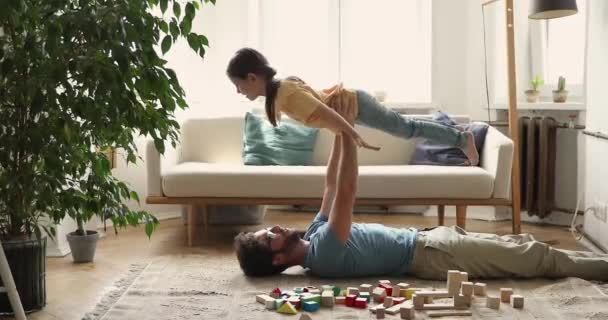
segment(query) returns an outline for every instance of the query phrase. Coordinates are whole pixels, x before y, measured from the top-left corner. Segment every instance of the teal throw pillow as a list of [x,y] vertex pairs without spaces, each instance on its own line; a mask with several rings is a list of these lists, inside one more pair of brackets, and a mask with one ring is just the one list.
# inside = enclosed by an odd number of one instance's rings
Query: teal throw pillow
[[282,121],[275,129],[266,119],[248,112],[245,119],[243,157],[244,165],[299,165],[303,166],[310,165],[312,161],[313,150],[319,129],[314,128],[310,128],[291,121]]

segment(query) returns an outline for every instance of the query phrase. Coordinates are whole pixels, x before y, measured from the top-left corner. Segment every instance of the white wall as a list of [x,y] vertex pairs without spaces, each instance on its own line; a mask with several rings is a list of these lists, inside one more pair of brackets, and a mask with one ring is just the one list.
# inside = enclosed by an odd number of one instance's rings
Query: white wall
[[[608,133],[608,99],[606,82],[608,81],[608,2],[604,0],[589,0],[589,19],[587,83],[587,120],[588,130]],[[585,174],[585,201],[586,207],[594,207],[597,200],[608,204],[608,190],[606,186],[608,179],[608,141],[599,139],[589,136],[585,136],[586,153]],[[601,241],[604,247],[608,247],[608,224],[596,221],[591,212],[585,216],[585,231],[591,234],[596,241]]]

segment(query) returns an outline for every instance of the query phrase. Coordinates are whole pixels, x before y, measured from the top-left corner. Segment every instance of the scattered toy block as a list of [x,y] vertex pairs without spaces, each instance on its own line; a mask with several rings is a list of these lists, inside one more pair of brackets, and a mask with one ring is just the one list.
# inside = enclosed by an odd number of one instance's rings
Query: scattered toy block
[[356,298],[355,300],[354,307],[363,309],[367,308],[367,300],[363,298]]
[[393,289],[392,285],[388,284],[381,284],[377,287],[384,288],[386,291],[386,295],[388,296],[392,296],[392,293]]
[[346,289],[342,289],[340,292],[340,296],[347,296],[348,294],[347,295],[347,291]]
[[461,291],[462,295],[469,296],[473,296],[474,286],[473,282],[462,282],[461,285]]
[[436,299],[447,298],[452,297],[448,292],[447,290],[439,290],[433,291],[423,290],[419,290],[421,291],[416,291],[415,294],[420,296],[438,298]]
[[439,304],[424,304],[422,308],[422,310],[450,310],[455,308],[453,303],[441,303]]
[[300,316],[299,320],[312,320],[311,316],[307,314],[304,313]]
[[287,300],[277,311],[277,312],[287,314],[296,314],[298,313],[295,307],[288,301]]
[[[391,307],[386,309],[385,311],[387,314],[394,315],[398,314],[400,311],[401,306],[405,305],[406,304],[396,304]],[[412,305],[408,303],[407,305],[411,305],[410,306]]]
[[401,319],[409,320],[414,319],[415,319],[415,312],[414,308],[410,305],[404,305],[400,306],[400,313]]
[[472,312],[470,311],[450,310],[447,310],[443,311],[430,311],[426,314],[430,317],[439,317],[458,316],[472,316]]
[[274,297],[273,299],[271,296],[264,294],[259,294],[261,295],[256,295],[256,302],[260,303],[265,305],[267,300],[271,300],[274,301]]
[[335,297],[340,296],[341,290],[338,286],[333,286],[333,292]]
[[422,310],[424,306],[425,297],[421,296],[416,295],[418,294],[413,294],[412,297],[414,308],[417,310]]
[[401,288],[398,286],[393,286],[391,292],[391,296],[394,297],[400,297],[401,295]]
[[292,290],[296,293],[303,293],[305,292],[303,287],[297,287]]
[[409,288],[411,286],[407,283],[400,283],[396,285],[399,289],[399,296],[401,297],[405,297],[405,290]]
[[345,305],[351,307],[353,307],[357,298],[357,296],[353,295],[347,295],[345,299]]
[[391,281],[389,280],[379,280],[379,285],[384,284],[386,284],[390,285],[391,283]]
[[365,292],[371,293],[372,291],[372,285],[370,284],[361,284],[359,288],[359,291],[360,293]]
[[424,297],[425,299],[425,304],[432,304],[433,302],[434,301],[432,296],[428,296]]
[[477,296],[486,296],[486,287],[487,287],[485,283],[475,283],[474,286],[474,294]]
[[376,319],[385,319],[385,307],[381,305],[378,305],[375,309]]
[[280,297],[282,292],[281,291],[279,288],[275,288],[271,293],[270,296],[276,299]]
[[348,287],[347,290],[347,295],[359,295],[359,293],[360,293],[358,288],[352,287]]
[[393,297],[393,305],[397,305],[402,303],[405,302],[406,299],[403,297]]
[[314,301],[307,301],[302,303],[302,310],[305,311],[310,312],[314,312],[318,311],[320,307],[319,303],[318,303]]
[[323,291],[321,298],[322,296],[322,306],[327,307],[333,307],[335,303],[335,298],[333,294],[333,290]]
[[463,282],[468,282],[468,273],[466,272],[460,272],[460,281]]
[[520,295],[511,295],[510,300],[510,302],[513,308],[520,309],[522,309],[524,306],[524,297]]
[[374,289],[372,294],[374,301],[378,303],[382,303],[387,294],[385,288],[378,287]]
[[312,289],[308,289],[308,292],[312,294],[319,294],[319,295],[321,294],[321,290],[316,288],[310,288]]
[[275,310],[276,308],[275,301],[274,299],[272,300],[266,300],[265,302],[265,306],[267,310]]
[[447,283],[446,285],[448,292],[451,296],[456,296],[459,292],[461,284],[461,276],[460,271],[456,270],[449,270],[447,274]]
[[333,291],[334,286],[332,285],[322,285],[321,291],[323,292],[324,291]]
[[471,297],[462,295],[463,294],[458,294],[460,295],[454,296],[454,308],[457,309],[466,309],[470,307],[471,305]]
[[286,299],[278,298],[280,299],[275,299],[274,302],[274,310],[276,310],[280,308],[287,300]]
[[412,299],[412,296],[417,293],[418,290],[415,288],[407,288],[409,289],[405,289],[405,293],[404,297],[409,300],[410,299]]
[[287,302],[291,303],[296,309],[300,309],[301,307],[301,301],[299,297],[289,297],[291,298],[287,299]]
[[363,298],[365,298],[368,302],[369,303],[371,298],[371,294],[368,292],[361,292],[358,297]]
[[386,297],[383,302],[383,306],[386,308],[392,307],[393,305],[393,297]]
[[347,303],[345,303],[346,297],[342,296],[337,296],[339,297],[335,297],[335,304],[339,304],[344,305]]
[[312,294],[305,296],[299,299],[304,302],[305,301],[314,301],[320,304],[322,300],[321,295],[317,294]]
[[498,310],[500,307],[501,298],[496,296],[492,296],[488,295],[486,299],[486,307]]
[[513,289],[511,288],[500,288],[500,293],[501,297],[500,297],[502,302],[508,303],[510,302],[510,298],[513,293]]

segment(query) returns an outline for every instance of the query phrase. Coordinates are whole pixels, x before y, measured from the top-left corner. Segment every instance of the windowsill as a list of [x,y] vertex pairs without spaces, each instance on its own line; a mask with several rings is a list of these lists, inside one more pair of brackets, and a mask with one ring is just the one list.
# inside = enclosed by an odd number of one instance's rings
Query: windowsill
[[[517,110],[537,110],[570,111],[585,111],[586,107],[585,103],[581,102],[573,102],[557,103],[550,101],[542,101],[537,103],[521,102],[517,102]],[[504,103],[495,104],[495,105],[489,108],[492,110],[509,110],[508,104]]]

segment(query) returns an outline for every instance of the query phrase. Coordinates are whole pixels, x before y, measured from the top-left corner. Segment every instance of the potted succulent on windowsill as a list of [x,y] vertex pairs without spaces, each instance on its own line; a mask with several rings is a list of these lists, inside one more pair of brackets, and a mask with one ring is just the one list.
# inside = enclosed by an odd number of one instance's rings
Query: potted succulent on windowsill
[[566,102],[568,96],[568,92],[565,88],[566,84],[566,79],[562,76],[560,76],[558,82],[558,86],[557,90],[553,90],[553,101],[557,103],[562,103]]
[[[147,212],[130,210],[124,202],[137,196],[125,184],[113,177],[107,156],[96,150],[121,148],[128,162],[135,163],[138,156],[135,140],[139,135],[150,136],[159,151],[164,152],[165,141],[176,146],[179,126],[174,119],[175,109],[186,108],[185,94],[175,73],[157,51],[168,52],[175,41],[184,37],[193,51],[203,57],[208,43],[206,37],[191,31],[194,17],[201,4],[215,0],[135,0],[123,1],[69,0],[35,1],[16,0],[1,2],[0,18],[0,238],[25,311],[40,310],[46,303],[46,234],[54,236],[54,225],[69,215],[81,219],[79,231],[84,234],[83,223],[94,214],[112,220],[115,229],[132,225],[145,224],[148,236],[153,232],[159,220]],[[6,295],[0,295],[0,313],[5,314],[13,312]]]
[[527,103],[528,102],[534,103],[539,101],[540,97],[540,92],[538,89],[540,86],[544,84],[544,80],[538,75],[536,75],[534,79],[530,81],[531,86],[532,84],[532,89],[528,90],[525,91]]

